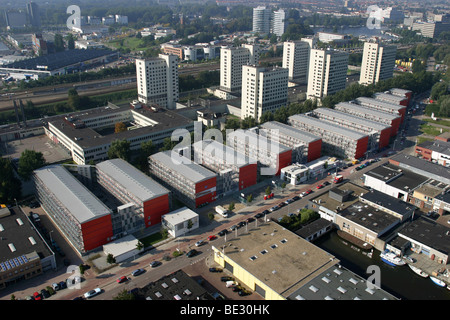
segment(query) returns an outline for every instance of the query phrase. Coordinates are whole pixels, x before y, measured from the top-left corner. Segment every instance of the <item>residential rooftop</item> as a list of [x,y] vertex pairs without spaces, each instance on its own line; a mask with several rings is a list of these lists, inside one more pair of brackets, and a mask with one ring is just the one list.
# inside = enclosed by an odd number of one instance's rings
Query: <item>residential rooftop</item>
[[401,117],[394,114],[379,110],[373,109],[372,108],[357,104],[348,102],[340,102],[335,106],[340,107],[357,112],[363,114],[368,114],[377,117],[389,120],[392,120],[396,119]]
[[[306,144],[322,139],[320,137],[303,130],[293,127],[292,126],[275,121],[270,121],[262,124],[260,129],[273,130],[279,130],[281,136],[281,134],[297,139],[301,141]],[[260,130],[260,134],[262,133],[264,136],[263,130]]]

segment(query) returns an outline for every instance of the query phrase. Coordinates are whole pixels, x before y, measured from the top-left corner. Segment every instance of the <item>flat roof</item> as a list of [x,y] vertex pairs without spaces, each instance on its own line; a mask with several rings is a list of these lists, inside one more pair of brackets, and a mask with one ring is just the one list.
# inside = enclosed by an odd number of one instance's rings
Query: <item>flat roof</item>
[[[216,177],[217,174],[205,168],[200,165],[193,162],[189,159],[183,156],[179,156],[179,158],[172,159],[172,150],[157,153],[150,156],[150,158],[162,164],[170,170],[174,171],[178,174],[185,177],[189,180],[195,183]],[[178,155],[175,151],[173,155]]]
[[62,68],[66,66],[113,54],[118,52],[108,49],[72,49],[41,56],[29,59],[18,61],[8,64],[2,66],[2,68],[8,68],[30,70],[47,71],[51,71]]
[[262,124],[260,127],[264,129],[271,130],[279,130],[280,134],[282,134],[299,140],[306,144],[319,140],[321,140],[321,137],[291,126],[286,124],[281,123],[276,121],[270,121]]
[[430,178],[423,175],[418,174],[410,170],[404,169],[389,163],[375,168],[365,173],[370,176],[374,177],[380,180],[389,185],[405,192],[408,192],[415,189],[419,186],[426,182]]
[[333,132],[342,136],[345,136],[355,140],[358,140],[364,137],[367,137],[367,135],[357,131],[337,126],[323,120],[318,119],[302,114],[298,114],[289,117],[289,121],[293,120],[296,121],[301,122],[305,124],[309,127],[313,126],[322,130],[325,131]]
[[[0,224],[3,230],[1,232],[2,240],[0,248],[0,271],[7,271],[2,268],[6,267],[6,261],[14,267],[15,261],[19,261],[19,265],[23,264],[16,258],[26,256],[34,252],[42,259],[52,255],[53,254],[45,243],[41,238],[36,230],[21,209],[17,207],[7,209],[11,214],[0,217]],[[14,252],[9,248],[9,244],[13,245],[15,250]],[[24,224],[18,224],[20,221]],[[12,263],[8,262],[13,259]]]
[[289,296],[289,300],[398,300],[397,298],[380,288],[368,288],[367,284],[367,280],[340,265],[336,265],[323,272],[296,291]]
[[[237,129],[237,130],[227,134],[227,140],[236,138],[237,142],[243,142],[246,144],[252,144],[253,142],[257,143],[258,150],[266,150],[269,152],[273,152],[272,148],[274,148],[278,153],[282,153],[293,149],[280,143],[274,140],[269,139],[262,135],[255,132],[256,131],[248,130]],[[237,145],[239,146],[238,150],[244,150],[245,145]]]
[[390,126],[382,123],[370,120],[340,111],[328,108],[317,108],[312,111],[313,114],[321,114],[335,118],[343,119],[346,122],[351,123],[355,125],[355,127],[362,126],[372,129],[376,131],[381,131],[391,127]]
[[450,184],[450,168],[417,157],[404,154],[400,153],[391,157],[389,161],[394,164],[399,163],[398,166],[402,168],[410,170],[422,175],[423,176],[431,177],[436,180]]
[[102,216],[108,215],[113,212],[104,204],[66,169],[61,165],[51,165],[35,170],[34,173],[43,183],[48,190],[60,201],[63,206],[67,208],[73,216],[80,223],[84,223]]
[[195,218],[199,216],[197,213],[190,209],[186,207],[182,207],[182,208],[175,210],[163,215],[162,218],[168,222],[173,226],[175,226],[190,219],[191,219]]
[[[345,182],[329,190],[310,199],[309,202],[322,206],[332,211],[336,211],[339,206],[339,210],[343,210],[354,203],[358,201],[360,196],[365,193],[369,192],[369,189],[362,187],[351,182]],[[333,194],[343,197],[344,201],[339,201]]]
[[339,215],[361,226],[378,234],[383,231],[392,226],[400,222],[400,218],[397,217],[382,210],[380,210],[366,203],[359,201],[357,201],[346,208],[338,212]]
[[450,155],[450,142],[439,140],[434,140],[432,141],[426,141],[416,146],[423,148],[431,150],[435,152],[442,153],[440,154]]
[[372,188],[370,191],[361,196],[361,199],[368,201],[375,204],[392,211],[402,216],[411,214],[418,208],[412,204],[388,195],[382,192],[378,191]]
[[162,186],[151,178],[124,160],[119,158],[105,161],[96,164],[96,168],[106,174],[118,184],[136,197],[143,202],[169,193],[170,191]]
[[355,111],[353,112],[358,112],[362,114],[367,114],[392,121],[392,120],[400,118],[400,116],[390,113],[368,107],[361,105],[353,103],[347,102],[340,102],[334,106],[337,107],[341,107],[345,109]]
[[84,149],[92,148],[101,145],[109,144],[114,140],[133,139],[131,138],[147,135],[153,133],[171,130],[182,127],[193,125],[193,121],[175,112],[162,108],[155,112],[147,109],[131,109],[129,105],[122,105],[117,108],[111,108],[107,106],[82,112],[73,113],[69,115],[77,120],[90,119],[97,117],[103,117],[114,113],[130,111],[132,117],[132,112],[136,112],[147,117],[156,123],[151,126],[145,126],[112,134],[102,135],[90,127],[79,128],[75,128],[66,121],[64,115],[57,119],[49,122],[77,145]]
[[403,227],[398,230],[398,235],[410,238],[417,242],[422,243],[447,255],[450,253],[450,228],[442,224],[436,222],[428,218],[420,216],[414,220],[410,222],[404,224]]
[[396,103],[400,104],[403,101],[407,99],[405,96],[400,96],[389,93],[379,92],[381,93],[375,93],[374,96],[375,99],[379,99],[383,101],[387,101]]
[[354,100],[359,104],[364,105],[370,105],[368,106],[374,105],[378,106],[383,109],[397,111],[397,112],[407,107],[402,105],[398,105],[391,103],[390,103],[376,99],[367,97],[359,97]]
[[207,158],[212,157],[216,163],[222,164],[226,167],[235,166],[239,168],[245,166],[249,164],[256,164],[257,161],[249,157],[226,145],[215,140],[209,139],[193,142],[193,147],[194,151],[201,150],[203,155]]
[[339,262],[334,256],[302,238],[294,233],[273,222],[260,223],[252,222],[248,227],[248,232],[245,227],[237,229],[238,237],[227,237],[224,250],[218,242],[214,244],[215,248],[223,253],[237,264],[280,295],[286,298],[316,276]]

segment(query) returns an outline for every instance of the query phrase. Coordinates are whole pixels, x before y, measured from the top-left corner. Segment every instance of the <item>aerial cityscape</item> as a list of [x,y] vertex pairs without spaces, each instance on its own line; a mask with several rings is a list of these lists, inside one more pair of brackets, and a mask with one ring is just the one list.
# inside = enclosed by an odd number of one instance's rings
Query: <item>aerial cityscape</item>
[[274,315],[282,310],[270,308],[270,300],[450,300],[450,3],[443,0],[410,1],[236,0],[111,0],[66,2],[57,0],[1,0],[0,5],[0,193],[0,300],[84,300],[183,301],[192,303],[169,306],[168,314],[198,316],[243,315]]

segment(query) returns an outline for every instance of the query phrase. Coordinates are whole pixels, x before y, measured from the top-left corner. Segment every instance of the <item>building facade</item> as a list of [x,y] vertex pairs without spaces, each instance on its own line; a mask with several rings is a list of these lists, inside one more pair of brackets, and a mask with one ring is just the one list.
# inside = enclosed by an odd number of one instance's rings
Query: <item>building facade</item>
[[377,99],[366,97],[359,97],[355,99],[355,102],[360,105],[377,110],[393,114],[393,115],[400,116],[401,118],[401,123],[403,122],[405,117],[406,111],[406,107],[402,105],[398,105]]
[[247,117],[251,117],[259,121],[262,115],[266,112],[270,112],[274,113],[279,107],[287,105],[288,91],[288,69],[275,67],[276,68],[268,68],[249,65],[245,65],[242,69],[242,84],[241,107],[241,119],[245,119]]
[[142,59],[136,59],[136,67],[137,81],[138,97],[139,101],[145,104],[152,105],[154,104],[161,107],[169,109],[175,109],[175,105],[178,100],[179,96],[178,71],[178,56],[170,54],[160,54],[158,58]]
[[286,13],[284,10],[280,9],[278,10],[273,12],[271,26],[272,24],[272,33],[279,37],[280,37],[284,34],[287,24]]
[[270,24],[272,12],[270,8],[266,8],[265,6],[259,6],[253,9],[253,26],[252,31],[255,33],[264,34],[268,34],[270,31]]
[[315,43],[315,39],[307,39],[305,38],[299,41],[288,41],[283,43],[283,56],[282,67],[289,70],[288,76],[290,81],[297,81],[301,83],[306,83],[308,78],[308,73],[310,56],[310,52],[313,47]]
[[364,42],[364,47],[359,84],[375,84],[381,80],[385,80],[393,77],[393,73],[395,64],[397,46],[389,46],[379,43]]
[[322,138],[323,153],[327,153],[338,157],[354,159],[362,158],[366,153],[368,149],[369,138],[368,135],[349,129],[340,127],[325,121],[301,114],[300,114],[289,117],[288,123],[294,127],[309,132]]
[[345,89],[348,65],[348,52],[333,50],[311,49],[308,75],[307,98],[312,99],[317,99],[319,100],[329,95],[331,95],[341,90]]

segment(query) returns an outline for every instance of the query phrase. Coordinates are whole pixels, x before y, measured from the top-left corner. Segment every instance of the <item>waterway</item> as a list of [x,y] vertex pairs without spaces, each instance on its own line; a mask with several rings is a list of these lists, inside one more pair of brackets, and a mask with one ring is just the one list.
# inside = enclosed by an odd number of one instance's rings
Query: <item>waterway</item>
[[323,236],[314,242],[314,244],[337,257],[341,261],[341,265],[368,280],[372,273],[367,273],[369,265],[376,265],[380,267],[380,274],[381,288],[398,298],[404,300],[450,300],[450,290],[436,286],[429,278],[423,278],[417,275],[407,266],[392,267],[382,262],[379,256],[379,251],[374,249],[373,254],[371,258],[359,251],[349,243],[345,244],[343,240],[334,231]]

